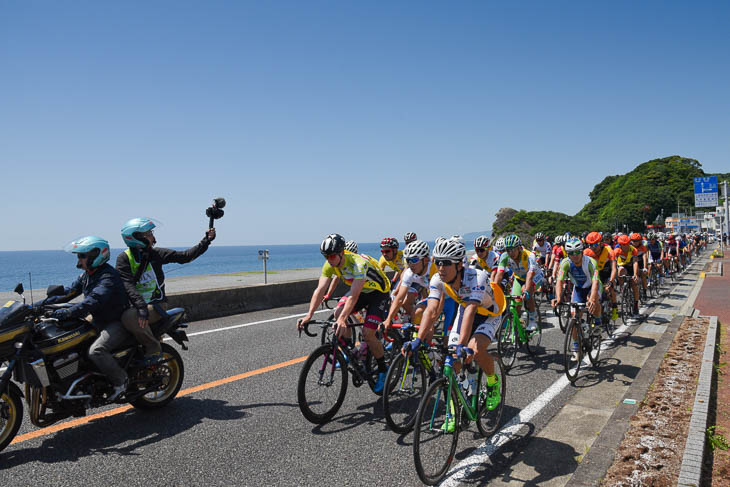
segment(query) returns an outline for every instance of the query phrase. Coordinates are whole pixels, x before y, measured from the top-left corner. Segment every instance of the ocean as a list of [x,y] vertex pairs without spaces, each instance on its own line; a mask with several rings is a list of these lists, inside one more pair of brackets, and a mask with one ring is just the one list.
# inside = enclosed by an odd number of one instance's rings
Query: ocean
[[[165,275],[170,277],[257,271],[263,271],[263,263],[258,257],[258,249],[269,249],[268,269],[279,270],[321,267],[324,261],[317,244],[257,246],[218,246],[214,243],[205,253],[189,264],[169,264],[165,266]],[[32,289],[43,289],[52,284],[68,285],[82,272],[75,268],[76,262],[75,256],[60,250],[45,250],[43,251],[0,251],[0,292],[11,292],[18,282],[22,282],[26,289],[30,289],[29,272],[32,276]],[[359,251],[379,259],[380,253],[379,243],[359,243]],[[112,249],[110,264],[114,265],[117,257],[124,249]],[[174,247],[177,251],[186,249]],[[433,242],[428,244],[433,248]]]

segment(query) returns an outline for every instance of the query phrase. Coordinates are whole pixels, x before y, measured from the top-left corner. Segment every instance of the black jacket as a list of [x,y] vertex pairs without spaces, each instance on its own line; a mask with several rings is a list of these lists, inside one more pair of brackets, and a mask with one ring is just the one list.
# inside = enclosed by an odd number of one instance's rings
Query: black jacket
[[[155,274],[163,296],[155,302],[163,302],[167,300],[164,288],[164,274],[162,266],[169,263],[177,263],[182,264],[190,262],[200,256],[208,249],[210,242],[206,236],[199,244],[185,251],[177,251],[170,249],[156,247],[143,249],[130,249],[143,270],[150,263]],[[127,296],[132,304],[137,310],[140,317],[148,317],[147,303],[137,291],[135,281],[126,251],[117,256],[116,268],[121,276]]]
[[123,312],[129,305],[125,288],[119,273],[106,262],[91,275],[86,272],[80,275],[69,287],[65,287],[65,296],[50,297],[45,300],[46,303],[63,303],[71,300],[80,294],[84,294],[84,299],[68,309],[67,314],[68,318],[83,318],[90,314],[92,315],[95,325],[102,327],[107,324],[119,320]]

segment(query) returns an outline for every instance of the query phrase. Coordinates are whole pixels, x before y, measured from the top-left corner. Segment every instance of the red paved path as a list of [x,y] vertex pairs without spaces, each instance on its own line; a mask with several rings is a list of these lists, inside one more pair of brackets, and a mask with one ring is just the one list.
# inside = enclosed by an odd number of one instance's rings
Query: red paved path
[[721,260],[723,263],[723,276],[706,276],[701,289],[694,304],[694,308],[699,309],[701,315],[708,316],[718,316],[718,320],[722,323],[730,325],[730,259],[729,252],[726,250],[724,259],[713,259],[714,261]]

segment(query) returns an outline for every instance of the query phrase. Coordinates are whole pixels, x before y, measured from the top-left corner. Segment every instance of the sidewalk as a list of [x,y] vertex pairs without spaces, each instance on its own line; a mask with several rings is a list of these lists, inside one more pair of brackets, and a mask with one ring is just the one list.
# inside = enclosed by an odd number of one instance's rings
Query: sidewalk
[[723,274],[719,276],[706,274],[703,285],[697,298],[694,304],[694,308],[699,310],[701,316],[717,316],[720,323],[730,325],[730,252],[726,252],[726,257],[722,259],[712,259],[711,262],[722,262]]

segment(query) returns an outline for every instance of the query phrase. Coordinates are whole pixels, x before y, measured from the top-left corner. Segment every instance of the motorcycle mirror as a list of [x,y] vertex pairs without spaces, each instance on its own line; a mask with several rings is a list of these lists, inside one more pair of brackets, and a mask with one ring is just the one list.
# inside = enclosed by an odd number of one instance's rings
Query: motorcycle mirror
[[46,292],[47,296],[62,296],[65,294],[63,285],[49,285]]
[[24,292],[24,288],[22,283],[18,283],[14,290],[14,292],[20,295],[22,295]]

